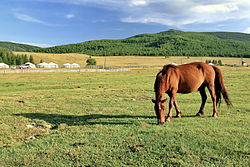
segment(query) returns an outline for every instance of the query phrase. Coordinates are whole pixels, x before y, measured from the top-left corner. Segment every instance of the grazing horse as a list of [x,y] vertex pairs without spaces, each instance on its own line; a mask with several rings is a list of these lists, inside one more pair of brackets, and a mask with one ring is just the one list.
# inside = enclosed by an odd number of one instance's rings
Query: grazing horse
[[[176,93],[190,93],[197,90],[199,91],[202,99],[202,103],[200,107],[199,111],[195,116],[199,116],[204,114],[204,108],[206,101],[207,97],[205,89],[207,87],[209,91],[212,98],[213,104],[213,112],[212,117],[218,117],[217,104],[221,103],[221,93],[225,101],[228,106],[232,105],[225,88],[223,79],[221,71],[218,67],[200,62],[194,62],[189,64],[177,65],[170,64],[163,66],[162,70],[158,73],[156,77],[154,86],[155,96],[156,100],[152,99],[152,101],[155,105],[154,107],[158,122],[158,124],[162,124],[166,121],[170,121],[172,118],[172,107],[174,104],[176,111],[177,117],[181,117],[182,114],[180,109],[175,98],[176,98]],[[169,111],[167,116],[165,119],[165,108],[164,103],[167,101],[164,98],[164,93],[168,94],[170,99],[169,104]]]

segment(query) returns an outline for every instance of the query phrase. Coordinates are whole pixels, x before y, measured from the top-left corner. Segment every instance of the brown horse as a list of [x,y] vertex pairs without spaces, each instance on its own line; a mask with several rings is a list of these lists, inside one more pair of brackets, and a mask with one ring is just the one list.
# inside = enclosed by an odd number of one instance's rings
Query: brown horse
[[169,104],[169,111],[166,120],[169,121],[172,119],[172,107],[174,104],[177,113],[176,117],[181,117],[182,113],[178,106],[176,99],[176,93],[190,93],[197,90],[199,91],[202,99],[202,103],[198,113],[195,115],[199,116],[204,114],[204,108],[206,101],[207,97],[205,89],[207,87],[209,91],[212,98],[213,104],[213,112],[212,117],[218,117],[217,104],[221,103],[221,93],[227,105],[233,105],[230,101],[224,85],[224,83],[221,71],[218,67],[210,65],[200,62],[196,62],[188,64],[180,65],[176,66],[171,64],[163,66],[163,69],[157,74],[154,86],[155,96],[156,100],[152,99],[152,102],[155,103],[154,107],[158,122],[158,124],[163,124],[165,121],[165,108],[164,103],[167,101],[164,98],[164,93],[167,93],[170,99]]

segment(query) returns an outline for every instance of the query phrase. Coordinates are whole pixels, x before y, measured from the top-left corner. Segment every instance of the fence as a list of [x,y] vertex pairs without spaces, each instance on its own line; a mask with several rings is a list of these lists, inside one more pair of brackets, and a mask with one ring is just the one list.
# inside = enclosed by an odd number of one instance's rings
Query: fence
[[54,72],[116,72],[129,71],[132,69],[68,69],[70,70],[62,69],[52,69],[48,70],[0,70],[0,74],[11,73],[37,73]]

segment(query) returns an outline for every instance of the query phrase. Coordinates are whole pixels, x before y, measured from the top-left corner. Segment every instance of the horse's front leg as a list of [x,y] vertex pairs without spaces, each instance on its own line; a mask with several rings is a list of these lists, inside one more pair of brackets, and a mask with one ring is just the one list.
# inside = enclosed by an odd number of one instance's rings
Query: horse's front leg
[[177,103],[176,99],[174,99],[174,104],[176,111],[176,117],[180,118],[182,115],[182,113]]
[[169,105],[169,111],[167,116],[166,121],[171,121],[172,117],[172,110],[173,102],[172,98],[170,98]]
[[169,105],[169,110],[168,115],[166,119],[166,121],[171,121],[172,117],[172,109],[174,102],[176,105],[175,98],[175,94],[177,93],[172,92],[168,94],[170,98]]

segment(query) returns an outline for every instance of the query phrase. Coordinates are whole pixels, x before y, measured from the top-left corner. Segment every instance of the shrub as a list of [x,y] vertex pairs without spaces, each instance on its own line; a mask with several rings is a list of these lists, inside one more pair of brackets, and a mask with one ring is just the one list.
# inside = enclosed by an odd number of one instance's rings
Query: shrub
[[222,66],[223,65],[221,60],[218,60],[218,65]]
[[90,57],[90,59],[89,57],[86,61],[87,65],[96,65],[96,60],[95,59]]

